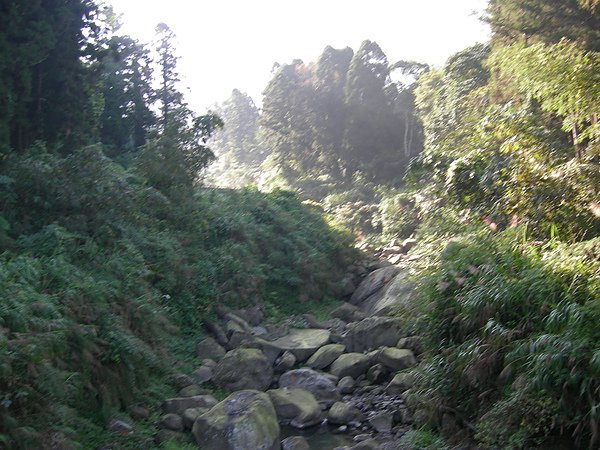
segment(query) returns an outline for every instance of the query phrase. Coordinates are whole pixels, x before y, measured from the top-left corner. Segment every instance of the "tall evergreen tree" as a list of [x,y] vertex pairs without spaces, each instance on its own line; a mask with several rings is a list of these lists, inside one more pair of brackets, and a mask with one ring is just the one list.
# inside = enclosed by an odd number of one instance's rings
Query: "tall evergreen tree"
[[0,124],[0,151],[6,153],[11,148],[21,152],[36,140],[44,140],[53,145],[60,144],[64,152],[69,152],[75,146],[89,141],[96,134],[98,114],[101,108],[101,99],[98,94],[96,73],[93,67],[98,55],[95,38],[98,9],[91,0],[73,0],[69,1],[53,0],[41,1],[7,0],[0,3],[0,51],[3,56],[0,60]]
[[134,40],[126,36],[115,36],[109,42],[109,49],[102,62],[104,107],[101,117],[100,130],[101,141],[110,148],[111,153],[119,153],[141,147],[145,144],[150,127],[155,123],[155,116],[149,107],[154,95],[151,85],[152,75],[149,53],[144,47]]
[[343,159],[345,166],[345,176],[348,183],[359,169],[371,179],[383,179],[390,176],[390,163],[397,163],[404,156],[400,151],[401,135],[392,105],[393,91],[389,90],[391,84],[390,75],[390,67],[386,56],[376,42],[364,41],[352,59],[347,76],[345,90],[347,107],[349,111],[344,140]]
[[199,117],[187,106],[182,93],[178,90],[179,76],[177,70],[177,60],[174,43],[175,35],[166,24],[162,23],[156,27],[158,41],[156,50],[158,57],[159,74],[158,79],[160,85],[155,95],[160,113],[156,134],[146,147],[140,158],[141,168],[153,185],[171,196],[189,196],[189,191],[199,179],[201,171],[207,167],[214,159],[214,155],[206,143],[215,130],[223,125],[221,119],[212,112]]

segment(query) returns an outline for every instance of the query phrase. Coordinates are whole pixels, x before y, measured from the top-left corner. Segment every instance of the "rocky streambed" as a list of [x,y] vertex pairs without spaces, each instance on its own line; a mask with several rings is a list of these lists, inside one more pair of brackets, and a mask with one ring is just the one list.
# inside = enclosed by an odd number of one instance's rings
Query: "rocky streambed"
[[[349,299],[333,311],[329,320],[319,322],[312,316],[295,317],[276,325],[265,325],[260,307],[234,311],[221,307],[216,310],[219,319],[205,324],[210,335],[199,342],[196,351],[201,364],[193,373],[178,375],[175,381],[180,387],[179,397],[165,400],[157,440],[161,442],[191,433],[199,448],[211,450],[299,449],[399,449],[398,439],[411,427],[414,417],[403,399],[411,384],[406,370],[415,365],[421,349],[418,337],[405,335],[397,319],[387,314],[397,306],[410,303],[414,290],[404,267],[378,262],[376,267],[355,266],[343,282]],[[208,383],[232,394],[218,402],[206,387]]]

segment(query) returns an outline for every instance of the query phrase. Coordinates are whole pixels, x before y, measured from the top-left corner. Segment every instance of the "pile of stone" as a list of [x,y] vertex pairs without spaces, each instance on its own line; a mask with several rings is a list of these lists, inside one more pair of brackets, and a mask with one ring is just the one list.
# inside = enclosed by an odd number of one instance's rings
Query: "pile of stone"
[[[179,397],[165,400],[163,406],[164,414],[160,420],[158,440],[174,439],[190,431],[200,448],[222,450],[263,449],[308,449],[308,443],[300,435],[280,440],[280,425],[301,429],[318,426],[328,426],[336,433],[349,433],[359,442],[354,448],[380,448],[381,442],[392,441],[405,431],[413,419],[402,397],[412,384],[405,370],[415,366],[420,351],[419,338],[405,336],[397,319],[385,315],[395,305],[410,301],[412,293],[407,278],[399,267],[389,266],[377,269],[366,277],[346,302],[332,312],[332,320],[320,322],[310,316],[303,318],[313,328],[295,328],[285,324],[276,326],[265,325],[259,308],[235,312],[221,307],[216,312],[220,320],[205,324],[212,336],[201,339],[196,349],[201,365],[191,373],[178,375],[173,381],[180,387]],[[219,402],[207,391],[207,382],[232,394]]]

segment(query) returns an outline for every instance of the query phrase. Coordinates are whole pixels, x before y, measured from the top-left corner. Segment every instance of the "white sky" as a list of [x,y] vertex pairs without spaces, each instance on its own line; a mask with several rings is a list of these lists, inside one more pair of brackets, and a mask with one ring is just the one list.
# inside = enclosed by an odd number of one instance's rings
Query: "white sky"
[[235,87],[249,93],[257,103],[261,103],[261,93],[271,76],[270,72],[274,62],[287,63],[298,57],[306,62],[315,61],[327,44],[337,48],[349,46],[356,50],[364,39],[376,41],[387,55],[390,63],[401,59],[416,60],[438,65],[443,63],[448,56],[476,42],[485,42],[488,38],[488,28],[477,20],[486,6],[487,0],[323,0],[211,0],[107,0],[117,12],[123,14],[123,32],[145,43],[153,40],[155,24],[166,22],[177,36],[177,50],[180,57],[179,70],[185,86],[189,87],[186,97],[192,108],[201,113],[214,103],[224,101]]

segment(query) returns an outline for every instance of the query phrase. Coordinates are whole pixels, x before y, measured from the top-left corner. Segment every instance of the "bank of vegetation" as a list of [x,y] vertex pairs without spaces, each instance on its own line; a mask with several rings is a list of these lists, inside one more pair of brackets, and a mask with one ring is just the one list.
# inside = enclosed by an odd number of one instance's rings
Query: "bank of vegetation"
[[[12,0],[0,8],[0,266],[0,447],[37,448],[63,442],[83,449],[104,442],[106,420],[127,412],[131,405],[166,397],[156,386],[191,349],[215,303],[235,307],[261,303],[273,317],[322,307],[336,296],[335,282],[354,255],[348,246],[353,237],[376,243],[415,236],[419,243],[410,253],[419,287],[419,301],[408,311],[399,311],[407,330],[422,335],[427,347],[407,399],[419,413],[418,425],[441,434],[451,443],[470,441],[485,448],[596,448],[599,442],[600,368],[600,136],[600,6],[596,0],[490,0],[485,18],[492,28],[492,41],[461,50],[439,68],[408,61],[390,62],[376,42],[366,41],[356,50],[326,48],[316,62],[293,61],[275,68],[259,110],[248,96],[238,90],[213,112],[198,116],[189,109],[179,89],[174,36],[165,24],[157,26],[157,48],[151,49],[120,33],[114,15],[89,1],[25,4]],[[202,178],[208,168],[209,188]],[[142,445],[133,436],[128,445]]]

